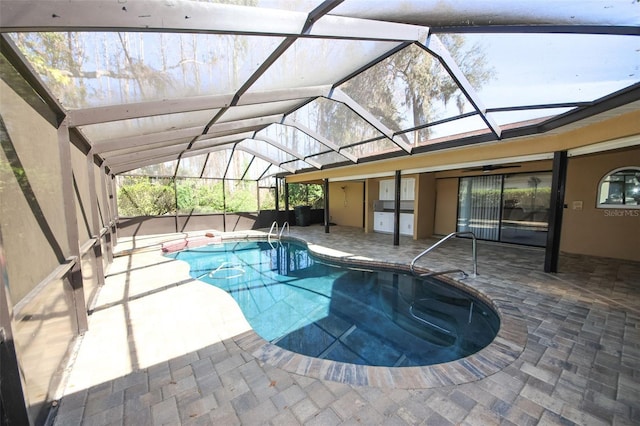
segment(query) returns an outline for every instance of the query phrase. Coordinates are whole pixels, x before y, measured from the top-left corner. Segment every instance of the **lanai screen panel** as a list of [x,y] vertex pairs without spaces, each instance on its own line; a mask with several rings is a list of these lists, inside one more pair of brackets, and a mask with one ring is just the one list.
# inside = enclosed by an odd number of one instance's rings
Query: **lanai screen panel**
[[301,102],[298,100],[294,100],[292,101],[280,101],[251,105],[235,106],[228,109],[220,118],[216,123],[220,123],[247,119],[286,113],[298,106]]
[[241,180],[247,171],[255,157],[253,154],[243,151],[239,149],[235,149],[231,158],[229,162],[229,166],[223,178],[233,180]]
[[[355,156],[359,158],[363,158],[383,154],[387,154],[402,151],[401,148],[388,138],[381,138],[376,140],[343,148],[342,151]],[[400,138],[404,139],[405,137]]]
[[290,117],[339,146],[343,146],[377,137],[383,134],[342,103],[337,102],[324,98],[319,98],[308,104],[291,114]]
[[324,39],[302,38],[295,41],[252,86],[249,92],[282,89],[297,88],[328,84],[332,84],[344,77],[349,75],[368,63],[374,60],[395,47],[399,43],[357,40]]
[[175,171],[177,164],[177,160],[174,160],[165,162],[141,167],[127,172],[127,175],[149,176],[158,177],[172,177]]
[[[212,177],[259,175],[249,167],[241,173],[239,163],[246,154],[231,155],[231,148],[246,149],[251,157],[269,159],[287,173],[385,155],[408,154],[411,147],[455,140],[460,146],[468,135],[492,134],[483,118],[484,111],[504,129],[538,123],[640,82],[640,44],[637,36],[541,33],[546,25],[556,25],[569,32],[574,23],[581,32],[600,26],[605,33],[609,25],[637,27],[640,22],[637,3],[620,1],[614,7],[594,6],[597,2],[558,3],[551,0],[535,0],[506,5],[490,1],[466,2],[454,0],[344,1],[327,14],[379,20],[363,22],[349,21],[349,32],[321,25],[335,19],[322,16],[308,34],[296,34],[296,24],[302,26],[306,14],[323,4],[322,0],[251,0],[247,6],[266,8],[259,11],[238,5],[233,11],[241,19],[271,16],[253,26],[172,27],[171,31],[239,31],[235,34],[164,32],[75,32],[11,33],[13,39],[38,75],[71,114],[69,124],[73,127],[73,113],[81,124],[94,111],[72,111],[101,106],[116,107],[96,119],[122,116],[138,118],[80,126],[96,150],[116,172],[176,156],[193,158]],[[435,40],[426,36],[428,27],[448,50],[455,63],[450,63],[454,76],[420,44]],[[421,25],[425,38],[416,41],[413,32],[391,32],[387,22]],[[472,89],[465,95],[456,82],[458,66]],[[513,33],[475,33],[484,27],[505,24],[499,30]],[[226,109],[204,136],[200,133],[224,105]],[[286,20],[288,37],[272,36]],[[240,141],[263,135],[268,143]],[[191,174],[189,162],[183,163],[177,172]],[[143,106],[128,103],[149,102],[150,112]],[[216,0],[220,3],[238,4],[238,0]],[[204,111],[182,112],[191,108],[210,108]],[[291,99],[309,93],[309,99]],[[405,41],[379,41],[397,37]],[[492,128],[499,140],[500,129]],[[329,97],[311,100],[319,94]],[[317,36],[327,30],[325,39]],[[271,120],[252,120],[263,116]],[[338,83],[333,93],[328,88]],[[373,37],[381,40],[356,39]]]
[[523,111],[519,110],[493,112],[489,112],[488,116],[494,119],[500,126],[504,126],[504,128],[508,128],[510,123],[512,126],[514,123],[525,124],[534,124],[544,120],[567,112],[574,108],[570,107],[566,107],[564,108],[536,108]]
[[295,152],[304,156],[308,156],[325,152],[331,149],[330,148],[296,128],[291,126],[277,124],[273,124],[257,133],[258,138],[263,135],[274,140]]
[[158,33],[140,32],[59,32],[55,33],[17,33],[11,34],[21,51],[48,86],[66,107],[71,109],[185,97],[234,93],[280,43],[283,38],[238,35]]
[[456,137],[465,137],[474,135],[491,133],[483,120],[477,115],[472,116],[461,118],[456,120],[438,124],[412,132],[407,133],[406,136],[410,138],[414,141],[416,146],[431,144],[450,140]]
[[[287,173],[303,170],[318,170],[314,167],[313,167],[306,162],[302,160],[293,160],[295,161],[288,162],[281,165],[281,168]],[[271,170],[268,172],[271,173]]]
[[138,161],[143,154],[144,153],[151,153],[166,152],[171,148],[178,153],[180,152],[180,148],[185,149],[192,138],[178,138],[143,146],[128,146],[124,148],[110,150],[101,154],[105,158],[111,158],[115,156],[123,156],[127,154],[132,155],[128,160],[135,161],[137,157]]
[[[467,101],[465,96],[440,62],[425,50],[415,45],[410,45],[344,83],[340,88],[385,125],[394,131],[406,130],[426,124],[432,121],[454,116],[474,110]],[[460,45],[452,54],[460,57],[465,54],[464,46]],[[480,75],[485,71],[477,65],[472,75]]]
[[276,179],[276,175],[282,175],[290,173],[290,172],[282,167],[277,166],[272,163],[269,168],[264,172],[262,176],[258,183],[262,186],[264,182],[274,182],[272,186],[275,186]]
[[[576,34],[460,34],[466,44],[483,46],[485,60],[493,68],[490,77],[484,85],[475,87],[487,108],[497,108],[566,103],[590,102],[640,81],[640,40],[637,36]],[[532,111],[522,111],[517,121],[534,118],[539,113]]]
[[254,157],[252,161],[250,166],[246,171],[243,177],[244,180],[255,181],[259,180],[271,166],[271,163],[258,157]]
[[209,153],[204,170],[203,177],[210,178],[216,178],[221,179],[223,178],[233,151],[231,148],[226,148],[224,149],[217,150]]
[[239,142],[244,139],[253,136],[254,132],[249,131],[238,133],[234,133],[226,136],[212,137],[209,135],[200,136],[192,145],[190,154],[191,153],[195,155],[195,151],[199,151],[201,153],[206,153],[212,150],[212,148],[222,149],[225,147],[232,147],[234,143]]
[[199,178],[201,175],[207,158],[207,154],[181,158],[176,173],[176,177]]
[[219,110],[217,109],[209,109],[211,110],[194,111],[182,113],[168,114],[109,122],[80,126],[80,128],[91,141],[98,141],[144,134],[154,133],[201,126],[203,129],[210,120]]
[[310,156],[309,159],[318,163],[324,166],[330,165],[338,163],[350,162],[350,160],[344,156],[334,151],[330,152],[313,156]]
[[273,164],[279,164],[296,160],[296,157],[293,156],[266,142],[261,140],[251,139],[245,139],[237,145],[237,147],[244,148],[265,158],[271,159]]

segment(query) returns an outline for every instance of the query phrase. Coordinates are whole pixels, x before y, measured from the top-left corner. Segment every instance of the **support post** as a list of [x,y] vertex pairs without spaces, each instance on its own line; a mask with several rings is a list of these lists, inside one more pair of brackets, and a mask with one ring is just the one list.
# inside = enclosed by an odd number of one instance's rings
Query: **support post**
[[258,179],[256,182],[256,191],[257,209],[258,217],[259,217],[261,209],[260,190],[260,184]]
[[223,206],[223,232],[227,232],[226,225],[226,214],[227,210],[226,197],[226,189],[225,185],[226,179],[222,178],[222,186]]
[[90,205],[91,217],[91,229],[92,237],[96,239],[93,249],[96,263],[96,273],[98,284],[99,286],[104,284],[104,270],[103,265],[101,240],[100,233],[101,229],[98,214],[98,200],[95,175],[95,170],[94,155],[91,149],[87,155],[87,163],[88,181]]
[[175,212],[174,217],[175,231],[176,233],[180,232],[179,223],[179,215],[178,196],[177,185],[175,175],[172,179],[173,183],[174,194]]
[[400,170],[396,170],[395,175],[395,186],[394,209],[394,227],[393,246],[399,246],[400,222],[400,211],[401,189],[401,174]]
[[324,215],[325,233],[330,233],[330,227],[329,204],[329,179],[324,179]]
[[275,212],[276,220],[277,220],[279,209],[279,179],[281,178],[276,177],[275,192]]
[[71,256],[78,258],[69,275],[69,279],[73,290],[73,296],[77,320],[78,334],[85,332],[88,328],[88,323],[87,312],[84,294],[80,256],[79,239],[76,210],[76,203],[73,191],[73,174],[71,158],[69,131],[65,120],[58,129],[58,143],[61,169],[62,191],[64,207],[64,212],[69,249]]
[[102,205],[103,209],[102,213],[103,215],[102,219],[103,219],[102,225],[108,229],[105,235],[106,240],[105,244],[107,251],[107,264],[111,264],[113,261],[113,234],[111,224],[113,216],[110,204],[109,203],[107,191],[107,185],[109,177],[106,172],[106,168],[103,162],[100,169],[101,171],[101,189]]
[[111,227],[113,236],[113,241],[112,239],[113,246],[116,246],[118,242],[118,230],[117,226],[119,218],[118,215],[117,192],[116,183],[116,179],[114,175],[110,175],[108,180],[109,184],[109,197],[111,212],[111,219],[110,223],[112,223]]
[[285,211],[285,221],[287,221],[288,223],[289,217],[289,184],[288,184],[285,179],[284,191]]
[[558,265],[560,249],[560,243],[564,204],[565,189],[568,160],[567,151],[558,151],[554,153],[551,190],[550,211],[544,265],[544,271],[554,273],[558,272]]

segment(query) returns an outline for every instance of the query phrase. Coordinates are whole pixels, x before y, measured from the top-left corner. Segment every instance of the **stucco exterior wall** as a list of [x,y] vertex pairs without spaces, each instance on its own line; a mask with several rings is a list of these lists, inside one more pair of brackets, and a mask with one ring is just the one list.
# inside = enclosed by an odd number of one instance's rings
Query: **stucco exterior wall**
[[456,231],[457,208],[458,196],[458,178],[442,178],[436,180],[436,192],[435,213],[434,234],[439,235],[447,235],[452,232]]
[[434,232],[435,211],[436,201],[436,181],[434,173],[423,173],[415,176],[417,184],[416,191],[415,209],[414,216],[414,227],[415,231],[414,236],[415,239],[428,238],[432,236]]
[[329,208],[330,222],[335,223],[342,226],[363,227],[364,197],[364,183],[360,181],[355,182],[338,182],[330,183],[329,194]]
[[561,251],[582,254],[640,261],[640,209],[630,209],[597,208],[596,203],[599,181],[613,169],[628,166],[640,167],[640,146],[638,148],[570,158],[568,164],[565,198],[566,207],[563,213],[563,224],[561,238]]

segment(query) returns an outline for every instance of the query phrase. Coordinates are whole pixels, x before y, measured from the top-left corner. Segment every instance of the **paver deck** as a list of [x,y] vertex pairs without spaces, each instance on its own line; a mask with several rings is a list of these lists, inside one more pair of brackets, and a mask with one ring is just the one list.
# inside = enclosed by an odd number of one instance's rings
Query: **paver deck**
[[[56,425],[188,425],[271,424],[275,425],[392,424],[449,425],[533,424],[640,425],[640,263],[562,254],[559,274],[542,273],[543,249],[479,242],[479,276],[464,282],[478,291],[486,294],[522,321],[523,347],[506,365],[488,375],[459,384],[411,384],[411,377],[400,378],[397,382],[370,382],[366,385],[330,380],[316,374],[300,374],[266,356],[256,357],[256,348],[264,348],[228,294],[189,277],[187,264],[162,257],[159,243],[177,238],[167,235],[120,240],[116,257],[90,316],[89,330],[79,342],[55,419]],[[321,226],[291,227],[291,235],[307,240],[313,250],[327,255],[408,265],[412,258],[437,240],[414,241],[402,236],[399,246],[393,246],[390,234],[366,234],[355,228],[332,226],[328,235]],[[457,267],[471,270],[470,241],[455,239],[431,253],[419,264],[434,270]]]

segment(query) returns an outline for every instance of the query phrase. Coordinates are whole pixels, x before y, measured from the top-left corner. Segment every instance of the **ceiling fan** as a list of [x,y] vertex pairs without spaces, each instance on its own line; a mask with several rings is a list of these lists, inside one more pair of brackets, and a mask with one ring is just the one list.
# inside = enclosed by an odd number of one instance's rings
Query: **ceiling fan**
[[515,164],[517,165],[501,164],[503,165],[486,165],[478,167],[470,168],[464,170],[464,172],[472,172],[477,171],[488,172],[501,169],[518,168],[522,166],[520,165]]

